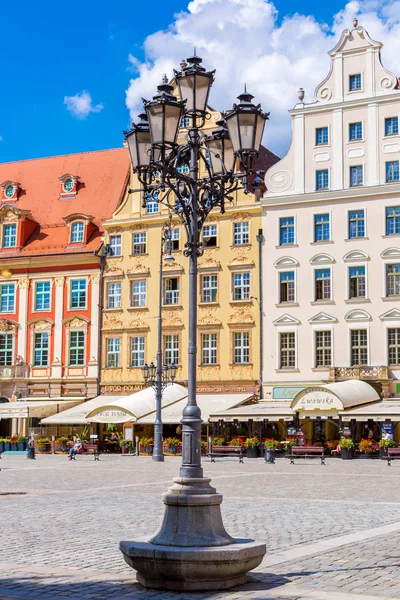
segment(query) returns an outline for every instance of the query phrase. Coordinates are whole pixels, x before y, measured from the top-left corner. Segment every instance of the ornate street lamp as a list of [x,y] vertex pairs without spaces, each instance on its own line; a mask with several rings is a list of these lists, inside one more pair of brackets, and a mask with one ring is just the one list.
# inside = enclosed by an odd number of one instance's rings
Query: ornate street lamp
[[162,308],[163,286],[163,261],[175,261],[171,253],[171,239],[172,217],[170,216],[169,220],[164,224],[162,229],[160,253],[159,276],[159,300],[158,323],[158,332],[157,355],[156,366],[152,361],[149,366],[147,362],[142,368],[143,379],[145,384],[153,388],[156,395],[156,413],[154,425],[154,447],[152,456],[152,460],[158,462],[164,462],[164,457],[162,449],[163,432],[162,417],[161,413],[162,405],[162,395],[166,386],[173,383],[176,377],[177,367],[173,364],[166,364],[162,367]]
[[[182,461],[179,477],[174,479],[174,484],[163,497],[165,508],[164,519],[160,529],[149,542],[121,542],[120,547],[126,560],[137,572],[137,580],[146,587],[173,590],[225,589],[246,582],[246,572],[259,565],[266,550],[265,545],[249,540],[235,540],[225,531],[220,511],[222,497],[210,485],[210,479],[204,478],[201,463],[201,412],[196,400],[197,336],[197,304],[198,282],[197,259],[204,251],[200,233],[204,223],[211,210],[219,208],[223,213],[226,199],[230,201],[232,192],[242,187],[247,193],[249,176],[254,177],[262,173],[254,170],[267,115],[251,102],[253,97],[247,91],[239,97],[240,102],[225,114],[227,129],[222,124],[207,140],[201,130],[207,117],[207,101],[215,72],[205,70],[199,57],[194,56],[181,63],[181,71],[175,73],[175,80],[180,96],[179,100],[172,95],[173,87],[164,79],[153,101],[144,103],[148,117],[152,144],[149,167],[133,166],[142,185],[144,202],[151,194],[158,193],[158,201],[179,217],[187,236],[183,254],[189,259],[188,383],[188,399],[182,415]],[[181,116],[189,118],[191,123],[184,143],[177,144],[177,129]],[[189,165],[189,172],[181,168],[184,163]],[[162,363],[157,361],[157,371]],[[207,156],[207,149],[210,157],[210,165]]]

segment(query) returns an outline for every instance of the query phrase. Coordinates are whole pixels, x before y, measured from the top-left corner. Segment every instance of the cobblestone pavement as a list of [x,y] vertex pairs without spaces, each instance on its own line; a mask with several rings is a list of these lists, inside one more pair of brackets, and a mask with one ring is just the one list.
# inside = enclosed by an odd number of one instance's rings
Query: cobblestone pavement
[[153,533],[159,526],[163,511],[161,496],[178,472],[179,459],[170,458],[162,465],[144,457],[102,456],[99,463],[87,456],[78,457],[75,463],[67,461],[65,456],[38,456],[37,461],[27,461],[25,457],[3,455],[0,465],[0,600],[54,600],[72,598],[80,600],[178,598],[238,600],[242,599],[366,600],[376,598],[400,598],[400,464],[394,463],[390,469],[380,460],[342,461],[338,459],[327,460],[325,468],[316,460],[290,465],[282,459],[268,466],[260,459],[248,460],[242,465],[233,460],[223,459],[214,464],[203,462],[205,475],[212,477],[212,483],[224,496],[222,511],[227,530],[236,537],[251,537],[267,543],[267,553],[264,563],[250,576],[247,585],[225,592],[186,594],[145,591],[135,581],[134,572],[126,565],[118,548],[119,541],[133,539]]

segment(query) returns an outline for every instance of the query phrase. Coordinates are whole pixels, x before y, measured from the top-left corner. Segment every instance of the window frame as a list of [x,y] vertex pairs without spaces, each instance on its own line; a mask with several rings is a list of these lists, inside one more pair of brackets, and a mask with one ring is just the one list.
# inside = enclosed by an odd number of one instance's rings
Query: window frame
[[[34,280],[34,288],[33,293],[34,291],[33,306],[33,312],[51,312],[52,308],[52,280]],[[41,284],[49,284],[49,292],[42,292],[41,295],[42,297],[48,293],[49,299],[49,308],[38,308],[37,303],[38,295],[38,291],[37,287]]]
[[[393,161],[385,161],[385,183],[399,183],[400,181],[400,162],[399,160],[395,160]],[[388,174],[388,165],[390,164],[394,166],[393,171],[393,175],[394,173],[395,175],[396,171],[395,165],[397,164],[397,174],[398,176],[396,180],[396,178],[392,179],[389,180],[387,176]]]
[[[146,255],[147,253],[147,231],[139,231],[137,232],[133,232],[132,235],[132,244],[131,246],[132,256]],[[135,242],[135,236],[144,236],[144,241],[141,241]],[[135,252],[135,251],[135,247],[136,247],[141,251]]]
[[[313,298],[314,298],[313,302],[321,303],[328,302],[332,302],[333,298],[332,272],[332,265],[317,265],[313,267],[314,272],[313,281],[314,290],[313,291]],[[322,294],[324,297],[325,284],[323,283],[329,280],[329,297],[325,298],[325,297],[319,298],[317,297],[318,283],[316,282],[320,281],[322,282]],[[329,271],[329,278],[324,277],[317,279],[317,271]]]
[[[349,187],[361,187],[365,185],[364,172],[364,164],[360,164],[362,165],[350,165],[349,170]],[[352,184],[352,171],[355,169],[361,169],[362,179],[361,183],[358,182],[358,171],[357,174],[357,183]]]
[[[386,327],[386,340],[387,362],[388,367],[400,367],[400,328],[399,323],[396,327],[393,323],[392,325]],[[396,353],[398,359],[396,363],[390,361],[390,350],[391,346],[397,349]],[[390,330],[394,330],[397,331],[396,338],[397,336],[396,344],[390,344],[389,341]]]
[[[79,243],[84,243],[85,237],[85,222],[82,220],[78,220],[71,222],[70,231],[70,243],[72,244]],[[74,229],[78,226],[82,226],[82,230],[79,230],[79,234],[81,234],[81,239],[77,239],[75,240],[73,239]]]
[[[70,330],[68,337],[68,367],[81,367],[86,365],[86,353],[85,355],[86,346],[87,332],[80,329],[81,330]],[[74,363],[71,359],[71,349],[78,353],[76,356],[79,360],[79,351],[82,351],[83,363],[78,361]],[[83,342],[81,346],[77,344],[73,347],[71,343],[72,336],[77,337],[78,340],[83,335]]]
[[[74,311],[87,310],[88,304],[88,277],[72,277],[68,279],[68,298],[69,296],[68,309],[70,311]],[[85,302],[84,306],[80,306],[74,307],[72,305],[73,281],[85,281]],[[77,290],[80,291],[82,290]]]
[[[400,296],[400,262],[385,262],[384,265],[385,274],[384,272],[385,280],[385,298],[397,298]],[[394,289],[396,289],[396,280],[398,280],[399,293],[389,294],[389,283],[390,279],[388,278],[393,274],[392,281],[395,281],[394,285]],[[399,272],[396,271],[392,274],[388,273],[388,267],[399,267]]]
[[[283,305],[296,303],[296,273],[295,269],[282,269],[278,271],[278,304]],[[293,300],[289,300],[289,293],[290,289],[288,284],[293,283]],[[282,285],[285,285],[286,290],[287,300],[282,300]],[[289,279],[282,281],[282,276],[287,274],[293,274],[293,280]]]
[[[331,222],[332,218],[331,211],[323,212],[313,213],[313,244],[321,244],[332,241],[332,231]],[[325,222],[319,223],[316,222],[318,217],[322,217],[328,215],[328,221],[327,221],[329,233],[328,238],[317,239],[317,226],[322,226],[322,231],[324,231]]]
[[[109,281],[107,282],[106,283],[106,289],[107,295],[106,293],[107,303],[107,309],[121,309],[122,307],[122,282],[120,281]],[[119,286],[119,294],[114,291],[114,294],[110,295],[110,287],[113,286]],[[110,298],[114,298],[113,302],[113,306],[110,305]],[[119,301],[117,305],[115,305],[115,299],[118,299],[119,296]]]
[[[0,284],[0,314],[14,314],[16,311],[16,291],[17,287],[15,282],[10,282],[6,283],[5,281]],[[10,287],[12,286],[13,288],[13,293],[11,294],[6,294],[5,297],[9,298],[13,298],[13,309],[11,310],[2,310],[3,298],[3,288],[6,287]],[[9,299],[6,304],[9,305]]]
[[[231,278],[231,302],[249,302],[251,298],[251,271],[233,271]],[[239,276],[241,279],[240,285],[235,285],[235,278]],[[235,298],[236,290],[240,290],[240,298]],[[247,284],[244,280],[246,275],[247,280]]]
[[[251,332],[248,330],[237,330],[231,332],[232,338],[232,365],[251,365]],[[240,355],[241,360],[245,356],[247,348],[247,354],[248,360],[243,360],[237,361],[236,358],[237,356],[236,351],[238,348]],[[239,346],[236,345],[236,336],[241,336],[241,345]],[[247,345],[243,343],[243,336],[247,336]]]
[[[296,232],[296,215],[289,215],[287,216],[280,216],[278,219],[278,241],[279,247],[288,247],[296,245],[297,241]],[[293,227],[293,241],[282,242],[282,232],[284,228],[288,237],[288,229]],[[286,225],[282,226],[282,219],[293,219],[293,225]]]
[[[10,339],[11,343],[11,347],[6,348],[6,343],[4,348],[0,348],[0,367],[10,367],[14,365],[15,359],[14,355],[15,351],[15,337],[12,333],[8,332],[2,332],[0,335],[0,347],[2,338],[8,342]],[[4,357],[5,359],[4,364],[1,364],[2,353],[4,353]],[[8,364],[7,357],[9,357],[10,361]]]
[[[324,169],[316,169],[315,172],[315,191],[318,192],[325,191],[329,191],[330,189],[330,170],[331,169],[328,168]],[[323,185],[322,187],[318,187],[318,176],[320,173],[324,173],[324,178]],[[327,186],[325,186],[325,174],[328,174],[327,175]]]
[[[349,328],[350,355],[350,360],[349,362],[350,366],[369,366],[370,362],[370,358],[369,354],[370,350],[369,327],[362,326],[362,327],[354,325],[356,326]],[[354,331],[365,331],[366,337],[366,346],[359,346],[358,345],[359,349],[366,348],[366,363],[353,363],[353,347],[354,349],[352,338]]]
[[[348,143],[350,143],[364,141],[364,134],[365,124],[364,120],[360,120],[362,121],[356,121],[348,122]],[[357,136],[352,138],[351,135],[351,130],[352,126],[357,128],[356,129]],[[358,126],[361,126],[361,137],[358,136]]]
[[[363,91],[363,72],[361,71],[360,73],[350,74],[347,76],[349,77],[348,82],[348,93],[356,93],[362,91]],[[353,78],[357,78],[358,76],[360,79],[360,87],[357,87],[353,89],[351,89],[351,83]]]
[[[147,279],[135,279],[130,282],[130,308],[142,308],[147,306]],[[144,291],[140,290],[134,293],[134,284],[144,284]],[[134,297],[136,297],[139,299],[139,303],[135,304],[134,301]],[[144,302],[140,304],[140,299],[144,294]]]
[[[200,302],[203,304],[212,304],[218,303],[218,273],[205,273],[200,275]],[[209,285],[205,288],[204,283],[206,278],[210,279],[215,277],[215,286]],[[215,290],[215,297],[210,300],[205,299],[205,292],[210,292],[211,297],[214,297],[213,290]]]
[[[314,357],[313,364],[315,369],[328,369],[333,366],[334,361],[333,358],[333,329],[331,328],[319,329],[321,328],[317,328],[313,330],[314,340]],[[318,349],[322,349],[323,353],[328,349],[330,352],[330,363],[328,364],[323,363],[319,365],[318,362]],[[320,333],[325,334],[329,333],[330,339],[330,346],[325,346],[325,340],[323,346],[317,346],[317,340],[318,334],[322,334]]]
[[[206,331],[200,333],[200,338],[201,366],[218,366],[218,333],[213,331]],[[212,337],[215,342],[214,346],[210,342],[207,347],[204,346],[204,342],[206,337]],[[216,358],[214,360],[203,360],[207,354],[210,359]]]
[[[110,234],[109,239],[110,257],[117,257],[122,256],[122,238],[121,234]],[[117,247],[119,247],[119,252],[118,254],[114,252],[113,247],[112,238],[119,238],[119,244],[117,244]]]
[[[218,225],[215,223],[207,223],[207,221],[203,227],[202,237],[203,247],[206,248],[214,248],[218,247]],[[205,231],[209,226],[210,228],[215,227],[215,236],[209,236],[210,240],[214,238],[215,238],[215,245],[205,241],[205,237],[208,237],[205,235]]]
[[[50,331],[34,331],[32,339],[32,362],[33,368],[49,367],[50,351]],[[43,342],[39,348],[36,347],[36,339],[39,337],[47,336],[47,347],[43,346]],[[41,353],[41,357],[42,357],[44,352],[47,352],[47,360],[44,364],[43,358],[39,361],[41,362],[37,362],[36,357],[36,353],[37,349]]]
[[[141,368],[145,365],[146,340],[146,336],[143,334],[134,335],[130,336],[129,341],[129,368]],[[143,348],[133,350],[133,344],[134,340],[143,340]],[[138,364],[134,365],[132,359],[134,352],[139,357]],[[142,358],[140,355],[142,352]]]
[[[112,337],[114,336],[106,336],[105,361],[105,368],[110,369],[121,368],[121,336]],[[115,364],[110,364],[111,360],[109,359],[113,356]],[[111,344],[115,347],[110,348]]]
[[[245,246],[250,245],[250,223],[247,219],[247,221],[242,221],[234,222],[233,225],[233,240],[232,245],[236,247],[239,246]],[[243,227],[246,225],[247,227],[247,231],[243,231],[237,232],[235,231],[236,227]],[[236,235],[240,236],[241,242],[239,243],[235,243]],[[243,240],[247,235],[247,241],[243,241]]]
[[[330,145],[330,135],[329,126],[324,126],[320,127],[316,127],[315,130],[315,147],[328,146]],[[327,139],[326,141],[318,142],[318,132],[320,131],[326,131],[327,136],[326,134]],[[325,135],[321,136],[324,137],[324,136]]]
[[[384,235],[387,236],[393,236],[400,235],[400,204],[396,206],[389,205],[391,206],[385,206],[385,211],[384,216],[385,220],[384,229]],[[388,230],[388,219],[393,219],[394,227],[394,232],[389,234]],[[391,209],[399,209],[399,212],[388,216],[388,210],[390,210]],[[396,219],[398,222],[398,231],[396,231]]]
[[[400,132],[399,129],[399,118],[398,116],[395,116],[391,117],[385,117],[384,120],[384,137],[391,137],[398,136]],[[397,123],[397,132],[391,133],[387,133],[387,125],[388,121],[396,121]]]
[[[18,227],[17,223],[4,223],[2,229],[2,248],[9,249],[15,248],[17,247],[17,243]],[[15,238],[15,240],[13,244],[7,244],[6,246],[6,241],[9,237],[14,238]],[[8,234],[7,232],[9,228],[13,228],[14,233],[12,234]]]
[[[347,275],[347,288],[348,286],[347,295],[347,299],[351,301],[363,300],[368,299],[367,273],[367,264],[352,264],[347,266],[348,270]],[[350,269],[354,268],[364,268],[364,280],[365,296],[356,295],[358,296],[351,296],[351,278]],[[357,276],[357,282],[361,277],[363,276]],[[357,283],[357,288],[359,287],[360,283]]]
[[[365,207],[361,207],[353,209],[347,209],[347,240],[361,240],[367,238],[367,213]],[[362,212],[363,212],[363,219],[364,235],[350,236],[350,223],[355,221],[358,223],[362,220],[358,218],[356,219],[351,219],[350,216],[351,213]],[[357,229],[358,231],[358,224]]]
[[[163,332],[163,338],[162,342],[163,352],[164,364],[173,364],[175,366],[180,366],[181,342],[179,333]],[[167,363],[167,358],[166,358],[169,353],[175,354],[176,352],[177,358],[177,362],[171,361]],[[175,345],[168,348],[166,346],[167,338],[171,338],[171,342]]]
[[[278,331],[278,356],[277,354],[278,362],[278,370],[285,371],[290,370],[297,369],[297,333],[294,329],[287,330],[281,329],[283,330]],[[283,366],[282,356],[282,337],[288,335],[293,335],[294,343],[293,348],[288,348],[289,353],[291,349],[294,352],[294,365],[289,365]]]
[[[163,277],[163,306],[179,306],[181,303],[181,277],[179,276],[168,275],[168,276]],[[176,281],[176,288],[167,289],[167,282],[171,281]],[[172,302],[167,302],[168,297],[177,300]]]

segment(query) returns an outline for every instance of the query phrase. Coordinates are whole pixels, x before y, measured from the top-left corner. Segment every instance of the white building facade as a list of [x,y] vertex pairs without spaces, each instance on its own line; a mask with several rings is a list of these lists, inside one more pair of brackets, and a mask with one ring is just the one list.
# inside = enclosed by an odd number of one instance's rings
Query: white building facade
[[268,190],[263,197],[263,398],[291,399],[304,387],[349,379],[361,379],[372,383],[383,398],[400,395],[400,321],[400,183],[399,172],[400,150],[399,120],[400,116],[400,91],[397,77],[385,70],[380,61],[381,43],[373,41],[365,30],[355,21],[353,30],[345,30],[331,53],[331,68],[328,76],[316,89],[314,102],[305,104],[303,92],[299,92],[300,101],[290,113],[292,120],[292,143],[286,156],[267,171],[265,181]]

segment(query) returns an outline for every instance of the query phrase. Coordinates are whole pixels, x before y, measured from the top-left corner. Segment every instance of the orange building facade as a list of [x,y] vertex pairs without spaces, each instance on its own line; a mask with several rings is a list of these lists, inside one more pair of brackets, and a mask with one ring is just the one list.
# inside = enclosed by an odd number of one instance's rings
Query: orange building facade
[[[14,400],[32,400],[40,398],[56,403],[53,413],[63,409],[59,405],[65,400],[80,400],[96,396],[98,392],[100,341],[102,257],[98,253],[103,244],[102,221],[111,217],[125,193],[129,175],[129,156],[125,148],[0,164],[0,403],[5,404]],[[25,430],[16,418],[0,419],[0,437]]]

